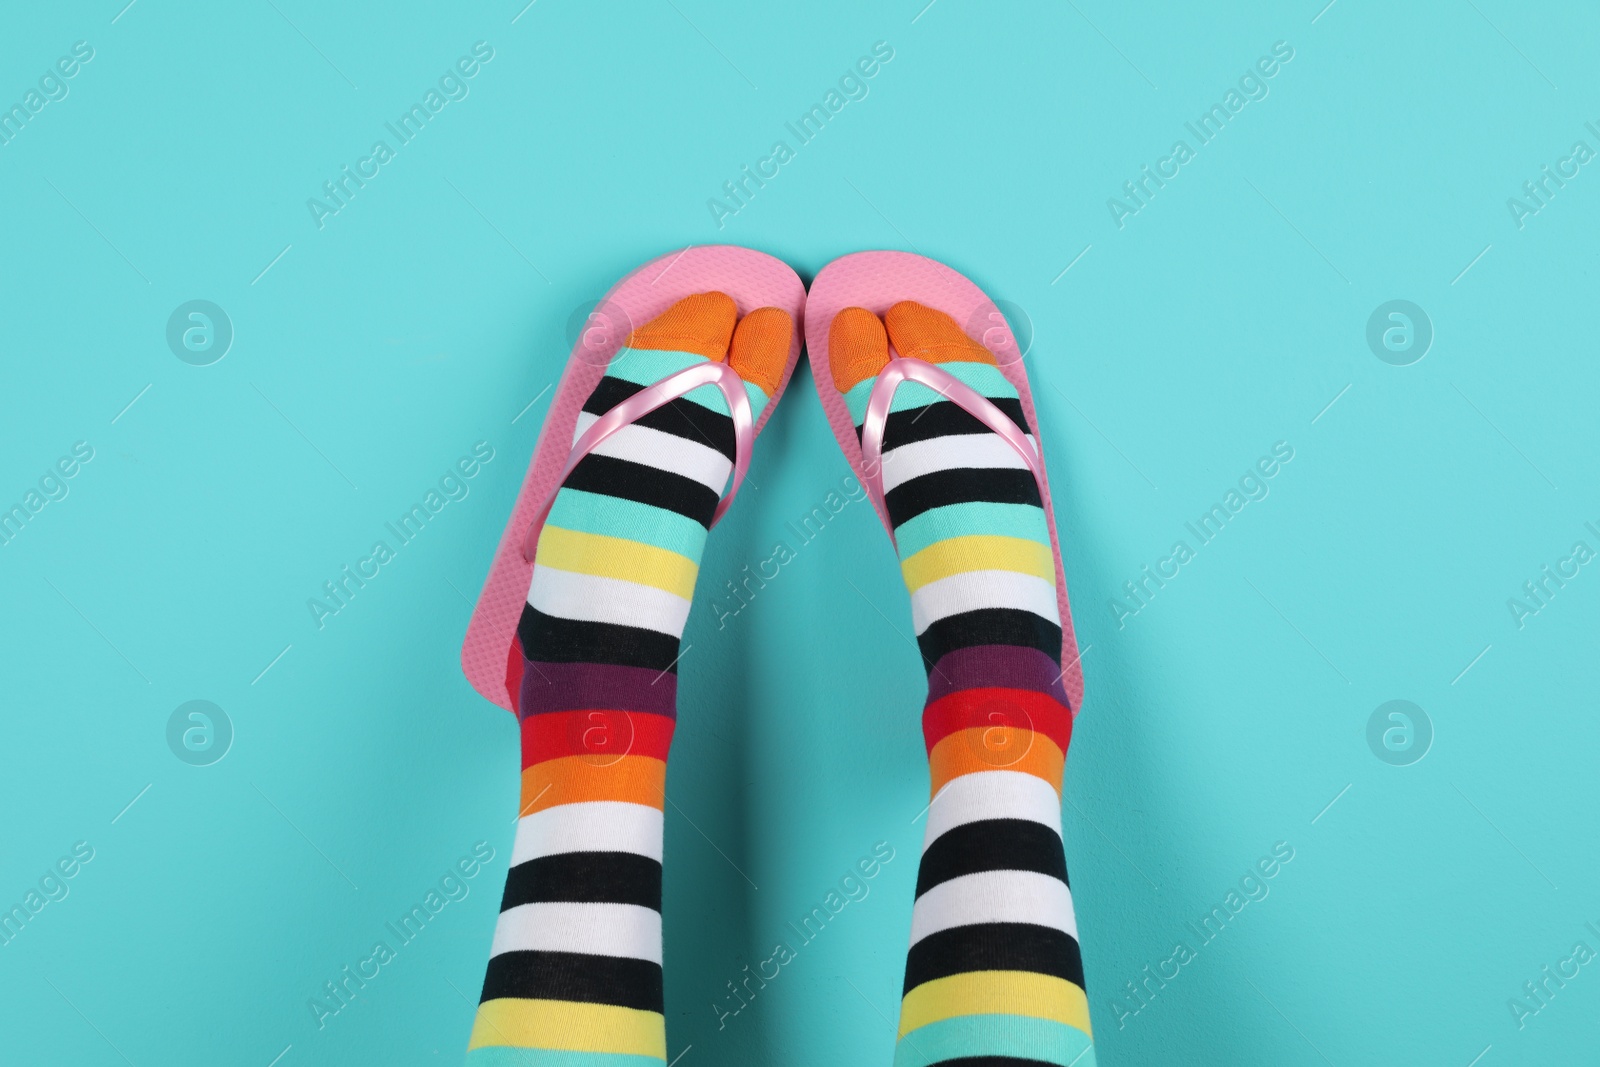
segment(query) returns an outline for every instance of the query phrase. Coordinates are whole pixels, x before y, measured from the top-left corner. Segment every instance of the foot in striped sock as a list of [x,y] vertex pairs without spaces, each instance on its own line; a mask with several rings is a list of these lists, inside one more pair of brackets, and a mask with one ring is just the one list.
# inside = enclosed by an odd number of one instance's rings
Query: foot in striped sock
[[[735,460],[734,424],[722,393],[705,385],[612,435],[576,465],[559,490],[538,540],[530,589],[517,632],[523,668],[518,705],[522,740],[522,799],[510,870],[468,1054],[469,1067],[658,1067],[665,1062],[661,920],[664,767],[675,722],[676,662],[707,529]],[[721,292],[686,298],[629,338],[584,406],[574,438],[626,396],[697,362],[726,360],[743,379],[756,417],[776,389],[786,364],[793,326],[788,314],[772,307],[753,311],[735,325],[735,303]]]
[[[930,689],[922,718],[934,793],[918,877],[895,1066],[1023,1067],[1044,1064],[1093,1067],[1095,1060],[1060,826],[1060,784],[1072,720],[1060,678],[1062,640],[1053,550],[1037,484],[1020,455],[960,406],[921,384],[907,381],[895,394],[884,432],[882,483]],[[992,355],[948,316],[914,302],[892,306],[883,321],[861,307],[842,310],[829,327],[830,369],[859,431],[873,384],[889,358],[889,342],[900,356],[933,363],[986,398],[1030,435],[1017,392],[1000,372]]]

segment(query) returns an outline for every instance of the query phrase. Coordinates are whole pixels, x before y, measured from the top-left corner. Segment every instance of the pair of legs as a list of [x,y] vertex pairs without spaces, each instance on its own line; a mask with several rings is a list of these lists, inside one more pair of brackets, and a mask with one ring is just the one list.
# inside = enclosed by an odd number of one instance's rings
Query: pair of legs
[[[518,629],[523,766],[521,819],[469,1053],[471,1067],[660,1067],[665,1061],[660,903],[665,763],[675,720],[676,661],[707,529],[734,460],[733,420],[722,395],[706,386],[637,420],[580,461],[562,484],[539,538],[530,588]],[[1094,1064],[1061,836],[1059,787],[1072,720],[1061,684],[1061,633],[1052,548],[1037,486],[1022,460],[974,417],[922,384],[908,383],[896,394],[884,436],[883,485],[930,687],[923,717],[934,794],[918,876],[895,1065],[977,1067]],[[622,399],[699,360],[726,361],[743,379],[757,416],[779,383],[795,326],[786,313],[768,307],[737,320],[732,299],[710,292],[685,299],[631,336],[584,407],[577,434]],[[891,353],[939,364],[1029,432],[1019,399],[986,350],[941,313],[909,302],[892,308],[883,321],[859,307],[840,313],[830,327],[831,373],[859,427],[872,385]]]

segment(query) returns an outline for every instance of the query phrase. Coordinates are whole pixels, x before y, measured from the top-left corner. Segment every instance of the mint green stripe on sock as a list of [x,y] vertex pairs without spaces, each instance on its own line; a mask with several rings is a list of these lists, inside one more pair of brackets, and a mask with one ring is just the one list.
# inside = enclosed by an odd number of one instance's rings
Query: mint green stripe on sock
[[843,394],[853,425],[859,428],[864,420],[866,408],[873,388],[877,381],[875,377],[862,381]]
[[628,1054],[605,1053],[498,1046],[484,1046],[468,1051],[464,1067],[662,1067],[666,1061],[654,1057]]
[[899,555],[903,559],[938,542],[954,537],[978,535],[996,535],[1029,539],[1048,547],[1051,543],[1043,511],[1034,505],[981,502],[965,502],[938,507],[915,516],[896,530],[896,542]]
[[613,359],[605,371],[608,376],[642,385],[651,385],[663,378],[706,360],[702,355],[678,351],[623,348]]
[[1095,1067],[1095,1056],[1089,1036],[1077,1028],[1050,1020],[1014,1015],[984,1014],[949,1018],[919,1028],[901,1037],[897,1044],[893,1067],[925,1067],[961,1057],[1010,1057],[1039,1061],[1064,1067]]
[[573,531],[622,538],[674,552],[692,560],[700,558],[708,531],[697,522],[673,511],[626,499],[565,488],[560,490],[547,520],[547,524]]
[[752,418],[758,418],[769,400],[767,394],[753,383],[745,382],[745,390],[752,409]]
[[[643,386],[653,385],[662,379],[696,364],[706,362],[706,358],[697,354],[665,350],[637,350],[624,348],[613,360],[606,370],[608,376]],[[685,398],[720,414],[730,414],[726,399],[716,386],[705,386],[689,392]],[[770,399],[760,388],[748,382],[744,382],[745,391],[751,405],[754,416],[758,417]]]
[[[950,362],[934,365],[969,386],[982,395],[993,399],[1018,397],[1017,391],[995,365],[975,362]],[[914,382],[906,382],[897,389],[890,410],[896,412],[922,407],[946,398],[937,391]],[[859,426],[864,416],[869,397],[877,379],[873,378],[860,382],[845,394],[845,402],[855,425]]]

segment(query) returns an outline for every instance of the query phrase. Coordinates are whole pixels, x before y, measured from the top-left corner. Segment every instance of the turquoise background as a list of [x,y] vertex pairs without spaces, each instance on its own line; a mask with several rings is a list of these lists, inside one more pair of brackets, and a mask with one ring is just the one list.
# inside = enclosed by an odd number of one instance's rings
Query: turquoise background
[[[15,102],[80,39],[95,55],[1,152],[0,505],[11,507],[79,440],[95,454],[0,552],[4,690],[0,905],[10,907],[80,840],[94,856],[0,953],[0,1037],[6,1062],[89,1065],[456,1063],[465,1046],[510,847],[518,760],[513,718],[472,693],[457,667],[462,633],[574,334],[573,320],[636,263],[690,243],[737,242],[783,257],[808,279],[834,256],[868,247],[909,249],[950,262],[1014,311],[1035,388],[1089,688],[1066,775],[1065,825],[1101,1064],[1568,1064],[1593,1058],[1600,964],[1585,966],[1520,1026],[1507,1002],[1583,942],[1600,951],[1596,692],[1600,567],[1588,564],[1520,628],[1507,602],[1581,541],[1599,551],[1596,304],[1600,163],[1589,163],[1520,228],[1506,203],[1581,140],[1600,150],[1600,14],[1580,3],[1255,3],[1137,10],[1099,0],[1026,5],[951,0],[760,7],[707,0],[349,5],[102,0],[7,7],[0,39],[0,104]],[[682,714],[669,777],[666,902],[670,1054],[684,1066],[889,1063],[928,779],[917,720],[922,682],[890,545],[867,506],[853,502],[721,631],[706,601],[847,474],[804,368],[760,441],[749,487],[711,542],[681,673]],[[495,452],[468,488],[319,631],[305,604],[481,440]],[[320,230],[305,205],[479,40],[495,51],[467,88]],[[880,840],[897,858],[746,1010],[719,1025],[713,1002]],[[307,1004],[480,841],[495,859],[321,1030]],[[1255,99],[1119,229],[1106,202],[1157,160],[1279,40],[1294,52]],[[1281,440],[1294,459],[1134,617],[1111,602]],[[221,305],[236,335],[221,362],[193,367],[167,347],[168,316],[193,298]],[[225,759],[197,768],[168,750],[168,717],[196,698],[224,708],[235,733]],[[1367,347],[1368,316],[1394,298],[1423,307],[1435,332],[1425,359],[1394,367]],[[1435,735],[1424,760],[1395,767],[1368,748],[1368,718],[1394,698],[1422,707]],[[880,40],[895,56],[809,145],[784,130]],[[1209,946],[1189,930],[1279,841],[1295,855]],[[796,156],[720,229],[706,201],[781,138]],[[1117,999],[1182,940],[1199,952],[1152,1000]]]

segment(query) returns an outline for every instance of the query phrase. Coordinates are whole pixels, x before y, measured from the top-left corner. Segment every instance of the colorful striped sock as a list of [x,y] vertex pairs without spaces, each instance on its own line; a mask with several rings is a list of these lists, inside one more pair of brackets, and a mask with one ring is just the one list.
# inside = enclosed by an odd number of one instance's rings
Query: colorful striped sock
[[[521,654],[522,802],[510,869],[468,1054],[469,1067],[658,1067],[665,1062],[661,913],[665,763],[675,723],[676,663],[707,529],[734,460],[734,425],[723,394],[705,385],[612,435],[576,466],[558,493],[539,538],[528,597],[517,631]],[[740,374],[757,417],[775,390],[787,360],[793,324],[787,313],[772,307],[753,311],[735,326],[735,303],[721,292],[686,298],[630,337],[584,406],[574,437],[619,401],[675,371],[704,360],[727,361]]]
[[[1044,1064],[1093,1067],[1095,1060],[1060,826],[1060,785],[1072,721],[1060,677],[1062,640],[1053,553],[1038,488],[1020,456],[972,416],[933,390],[910,381],[897,390],[884,433],[883,484],[930,689],[922,719],[934,791],[917,882],[895,1066],[1021,1067]],[[830,325],[830,370],[859,429],[875,378],[889,359],[889,340],[900,355],[934,363],[987,398],[1029,434],[1017,392],[1001,374],[992,355],[943,313],[905,301],[889,309],[884,322],[860,307],[843,310]]]

